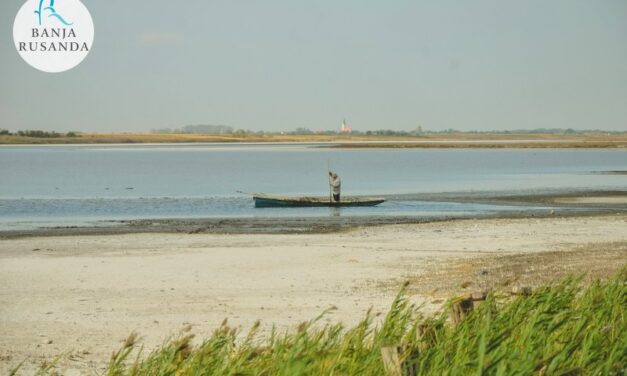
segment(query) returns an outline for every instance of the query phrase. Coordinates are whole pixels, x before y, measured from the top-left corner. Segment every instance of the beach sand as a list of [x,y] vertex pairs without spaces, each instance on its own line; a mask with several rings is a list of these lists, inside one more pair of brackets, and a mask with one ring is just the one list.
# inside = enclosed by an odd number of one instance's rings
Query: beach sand
[[627,197],[623,196],[598,196],[596,197],[574,197],[558,198],[554,201],[558,203],[575,204],[600,204],[623,205],[627,205]]
[[589,272],[591,277],[603,277],[613,273],[627,263],[627,214],[562,218],[482,219],[366,227],[335,233],[222,235],[218,234],[140,234],[28,237],[0,240],[0,374],[26,359],[24,370],[31,370],[42,362],[63,354],[62,369],[64,374],[98,372],[130,332],[137,331],[148,351],[190,324],[198,339],[208,335],[227,317],[230,324],[246,329],[260,318],[264,334],[273,325],[285,329],[315,317],[327,308],[335,307],[322,321],[356,323],[371,306],[375,313],[384,313],[404,281],[411,281],[409,292],[412,301],[425,304],[425,313],[436,313],[446,298],[469,291],[513,284],[537,285],[573,272]]

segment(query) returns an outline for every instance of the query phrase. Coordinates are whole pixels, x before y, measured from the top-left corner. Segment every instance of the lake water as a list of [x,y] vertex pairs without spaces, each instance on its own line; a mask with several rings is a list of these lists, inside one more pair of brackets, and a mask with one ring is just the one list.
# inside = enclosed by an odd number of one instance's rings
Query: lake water
[[343,195],[401,195],[378,207],[341,209],[341,215],[459,215],[512,209],[504,206],[418,201],[406,198],[412,194],[446,192],[544,192],[552,190],[627,189],[627,176],[597,173],[601,171],[627,170],[627,150],[449,149],[331,149],[308,145],[245,145],[205,144],[201,145],[15,146],[0,147],[0,230],[53,225],[72,225],[103,220],[146,218],[201,217],[325,216],[339,214],[327,208],[303,209],[254,209],[252,199],[236,191],[284,194],[327,195],[327,165],[342,176]]

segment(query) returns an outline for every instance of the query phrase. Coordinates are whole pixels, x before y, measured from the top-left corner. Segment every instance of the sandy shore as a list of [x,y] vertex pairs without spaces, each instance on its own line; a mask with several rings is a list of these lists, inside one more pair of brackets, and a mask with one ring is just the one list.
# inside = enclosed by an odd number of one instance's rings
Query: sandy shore
[[571,204],[569,203],[584,204],[600,204],[623,205],[627,205],[627,197],[600,196],[598,197],[581,197],[563,198],[555,200],[558,203],[564,203]]
[[231,324],[246,328],[260,318],[266,330],[273,324],[283,329],[314,317],[328,307],[337,307],[325,319],[354,324],[370,306],[377,312],[384,312],[403,281],[410,279],[412,300],[425,303],[427,313],[438,310],[445,298],[465,291],[508,283],[537,284],[571,272],[587,271],[594,276],[606,276],[627,263],[627,214],[590,217],[462,220],[456,221],[357,228],[346,232],[327,234],[263,234],[241,235],[199,234],[135,234],[87,236],[26,237],[0,240],[0,374],[27,358],[25,369],[31,369],[43,361],[65,352],[64,373],[88,372],[101,369],[110,354],[131,331],[138,331],[149,350],[190,323],[198,336],[208,335],[227,316]]

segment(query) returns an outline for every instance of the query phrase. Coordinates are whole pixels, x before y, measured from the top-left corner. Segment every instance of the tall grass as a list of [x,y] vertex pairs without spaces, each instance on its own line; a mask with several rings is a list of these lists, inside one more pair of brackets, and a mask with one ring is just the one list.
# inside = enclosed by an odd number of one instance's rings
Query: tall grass
[[370,311],[356,327],[346,329],[341,325],[322,325],[317,317],[284,334],[274,330],[268,337],[257,336],[258,323],[245,336],[225,323],[200,345],[191,346],[192,335],[182,335],[144,357],[137,347],[134,334],[112,358],[105,375],[384,375],[386,371],[381,354],[381,347],[400,344],[404,372],[431,375],[625,375],[627,356],[627,322],[625,316],[627,297],[627,267],[608,281],[596,281],[582,289],[579,279],[570,278],[558,284],[537,289],[529,296],[513,298],[494,293],[456,326],[449,323],[450,303],[439,317],[425,318],[407,301],[403,289],[394,301],[388,314],[382,322],[374,325]]

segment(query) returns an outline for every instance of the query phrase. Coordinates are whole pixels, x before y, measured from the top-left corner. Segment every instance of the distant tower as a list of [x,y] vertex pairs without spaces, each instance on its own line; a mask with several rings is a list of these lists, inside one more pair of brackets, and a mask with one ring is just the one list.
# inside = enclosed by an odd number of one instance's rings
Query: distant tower
[[341,125],[340,132],[343,133],[352,133],[352,129],[351,127],[347,125],[346,120],[344,119]]

